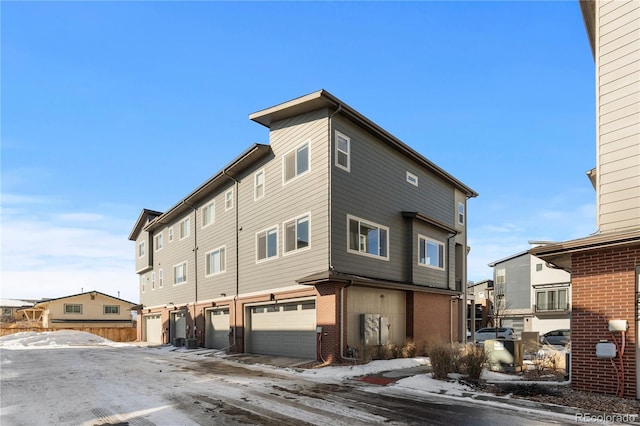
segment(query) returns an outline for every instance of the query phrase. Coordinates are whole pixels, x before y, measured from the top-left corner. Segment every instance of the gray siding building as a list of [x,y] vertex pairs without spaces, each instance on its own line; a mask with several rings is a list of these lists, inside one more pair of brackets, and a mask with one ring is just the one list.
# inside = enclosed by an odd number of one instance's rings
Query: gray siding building
[[354,353],[373,342],[361,332],[364,318],[377,318],[378,333],[372,344],[404,344],[407,339],[464,340],[464,290],[461,283],[466,282],[467,200],[477,193],[328,92],[322,90],[249,115],[251,120],[269,128],[269,144],[255,144],[166,212],[143,210],[128,238],[135,242],[136,273],[140,275],[139,338],[150,342],[198,345],[236,351],[336,360]]

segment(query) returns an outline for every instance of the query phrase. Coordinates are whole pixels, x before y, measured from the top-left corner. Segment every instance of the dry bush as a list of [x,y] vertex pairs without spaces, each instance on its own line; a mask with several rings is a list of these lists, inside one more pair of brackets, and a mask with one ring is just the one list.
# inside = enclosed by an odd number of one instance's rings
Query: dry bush
[[467,345],[461,349],[461,354],[458,361],[460,372],[464,374],[473,380],[479,380],[488,360],[488,355],[483,347],[474,345]]
[[403,346],[400,350],[400,356],[403,358],[413,358],[417,356],[418,350],[418,345],[412,340],[408,340]]
[[398,358],[400,350],[395,344],[391,343],[386,343],[386,344],[379,346],[377,352],[377,359],[388,360]]
[[429,353],[432,369],[433,378],[439,380],[445,380],[448,378],[448,374],[454,372],[454,364],[455,352],[449,344],[440,343],[440,344],[429,345]]

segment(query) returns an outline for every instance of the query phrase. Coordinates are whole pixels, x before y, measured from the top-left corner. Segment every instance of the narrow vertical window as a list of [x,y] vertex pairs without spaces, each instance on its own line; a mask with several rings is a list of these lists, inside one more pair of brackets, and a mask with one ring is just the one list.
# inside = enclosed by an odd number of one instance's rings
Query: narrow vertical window
[[229,189],[225,194],[225,211],[227,211],[233,208],[233,204],[234,202],[233,197],[234,199],[233,189]]
[[286,154],[283,159],[283,164],[284,172],[283,174],[285,183],[305,173],[309,170],[310,162],[309,153],[310,153],[308,141],[302,145]]
[[151,273],[151,289],[152,291],[155,290],[156,280],[156,278],[155,271]]
[[336,145],[335,162],[336,166],[350,172],[350,138],[336,131],[335,136],[336,134],[335,141]]
[[143,257],[145,254],[145,242],[143,241],[139,243],[138,248],[138,257]]
[[185,283],[187,280],[187,262],[184,262],[174,266],[174,284],[178,284]]
[[172,242],[173,240],[173,227],[170,227],[168,230],[168,236],[169,242]]
[[212,200],[203,207],[202,212],[202,227],[205,227],[215,222],[215,201]]
[[264,260],[278,256],[278,252],[277,248],[278,244],[277,231],[277,227],[276,227],[257,233],[256,235],[257,245],[257,260],[259,261]]
[[264,169],[257,172],[254,177],[254,200],[257,200],[261,198],[265,195],[265,173]]
[[163,247],[163,232],[161,231],[160,233],[156,235],[155,239],[156,245],[155,247],[156,251],[161,250]]
[[465,208],[464,204],[461,202],[459,202],[458,205],[458,223],[460,224],[464,224]]
[[163,288],[163,271],[161,268],[158,272],[158,288]]
[[181,239],[188,237],[190,234],[190,219],[191,218],[187,217],[181,221],[179,226],[179,230],[180,238]]

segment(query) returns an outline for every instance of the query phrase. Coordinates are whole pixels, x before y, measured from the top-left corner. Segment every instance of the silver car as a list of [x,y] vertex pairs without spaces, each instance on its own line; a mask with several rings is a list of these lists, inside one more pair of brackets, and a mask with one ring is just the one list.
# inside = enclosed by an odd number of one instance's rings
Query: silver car
[[486,340],[492,339],[515,340],[518,338],[517,333],[513,328],[509,327],[501,327],[497,328],[493,327],[485,327],[487,328],[482,328],[476,331],[476,342],[483,342]]

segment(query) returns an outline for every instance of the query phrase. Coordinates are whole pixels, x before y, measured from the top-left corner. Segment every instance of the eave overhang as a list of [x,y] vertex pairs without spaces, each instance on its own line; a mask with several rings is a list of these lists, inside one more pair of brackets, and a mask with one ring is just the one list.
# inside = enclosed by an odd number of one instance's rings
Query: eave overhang
[[402,214],[403,217],[409,218],[423,222],[445,231],[451,234],[456,235],[461,232],[452,227],[442,222],[432,218],[422,213],[418,212],[413,212],[403,211]]
[[343,273],[331,270],[327,270],[304,277],[297,280],[297,284],[314,286],[325,283],[332,282],[340,282],[345,284],[345,286],[355,285],[369,287],[408,291],[449,295],[460,295],[462,292],[433,286],[407,283],[362,276],[353,274]]
[[595,58],[595,15],[596,1],[592,0],[579,0],[581,10],[585,27],[588,37],[593,57]]
[[577,253],[612,248],[620,248],[640,245],[640,230],[635,230],[630,232],[616,232],[604,233],[578,239],[557,243],[553,243],[535,247],[529,250],[529,253],[549,263],[567,271],[571,273],[571,258],[572,254]]
[[193,210],[193,206],[205,199],[225,185],[236,180],[245,171],[271,153],[271,146],[264,144],[254,144],[225,167],[197,188],[165,213],[157,217],[143,228],[146,231],[152,231],[164,225],[168,224],[176,218]]
[[135,224],[133,229],[130,234],[128,239],[132,241],[136,240],[139,234],[147,223],[151,220],[163,214],[160,212],[147,209],[143,209],[138,218]]
[[469,198],[478,196],[478,193],[442,169],[375,123],[325,90],[321,90],[248,115],[250,119],[269,128],[275,122],[291,117],[325,108],[334,112],[338,112],[359,126],[377,137],[391,147],[431,171],[436,175],[455,186]]

